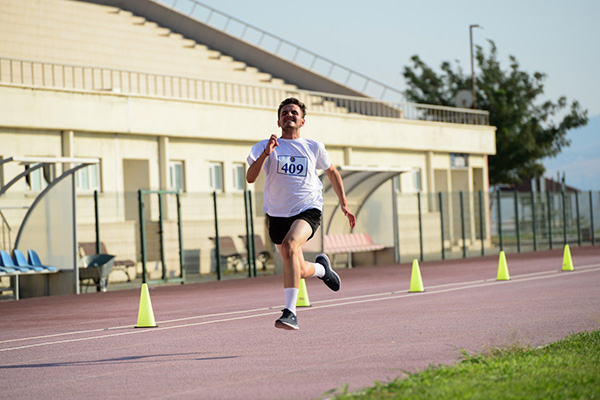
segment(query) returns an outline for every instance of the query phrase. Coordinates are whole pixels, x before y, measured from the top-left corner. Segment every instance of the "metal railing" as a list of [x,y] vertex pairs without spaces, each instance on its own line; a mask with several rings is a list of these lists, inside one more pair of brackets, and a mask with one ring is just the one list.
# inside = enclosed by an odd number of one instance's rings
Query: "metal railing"
[[395,118],[451,123],[482,125],[489,125],[489,115],[487,111],[412,103],[402,102],[391,102],[382,100],[284,88],[270,85],[253,85],[223,81],[206,80],[189,77],[148,73],[143,72],[94,66],[73,65],[6,58],[0,58],[0,84],[6,84],[29,87],[37,87],[76,91],[97,91],[110,93],[228,104],[238,104],[276,108],[284,97],[295,96],[301,98],[312,112],[335,114],[358,114],[376,117]]
[[153,0],[177,11],[178,12],[270,53],[289,61],[344,85],[373,97],[383,99],[387,96],[390,101],[406,101],[405,93],[389,85],[369,77],[361,73],[351,69],[275,35],[195,0]]

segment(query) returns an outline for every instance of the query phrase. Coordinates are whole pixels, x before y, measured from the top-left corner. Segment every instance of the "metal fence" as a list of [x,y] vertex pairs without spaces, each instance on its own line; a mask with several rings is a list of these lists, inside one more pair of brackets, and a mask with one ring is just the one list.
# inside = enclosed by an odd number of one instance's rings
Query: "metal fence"
[[[567,244],[574,246],[595,245],[600,235],[600,192],[461,192],[425,194],[417,193],[399,193],[398,198],[398,241],[391,240],[390,218],[392,205],[376,204],[384,210],[375,230],[366,232],[375,238],[390,240],[385,245],[391,253],[397,243],[398,261],[405,263],[414,259],[436,260],[496,254],[501,250],[508,252],[532,251],[559,248]],[[216,242],[212,239],[217,235],[231,237],[242,254],[247,250],[243,237],[251,232],[262,237],[268,251],[273,249],[269,244],[264,215],[260,212],[261,199],[251,195],[252,208],[245,192],[208,193],[185,193],[180,196],[180,215],[176,196],[149,196],[144,200],[145,232],[149,276],[177,278],[180,270],[180,250],[184,253],[183,268],[189,276],[195,274],[209,280],[221,275]],[[102,193],[97,200],[91,195],[79,195],[77,201],[78,241],[83,242],[104,241],[109,251],[120,259],[134,259],[138,264],[138,277],[141,270],[140,212],[138,192],[124,193]],[[0,208],[6,225],[15,233],[32,197],[25,194],[11,194],[0,199]],[[224,263],[222,267],[223,277],[248,276],[249,266],[245,263],[241,271]],[[248,225],[248,209],[252,209],[252,232]],[[181,214],[181,239],[179,233],[178,218]],[[358,229],[367,229],[361,223],[360,214]],[[259,270],[259,274],[273,272]]]
[[91,66],[74,65],[4,58],[0,58],[0,83],[25,87],[48,88],[81,92],[98,92],[172,99],[228,104],[236,104],[276,108],[283,98],[293,96],[301,98],[312,111],[333,114],[357,114],[375,117],[394,118],[464,124],[489,125],[489,115],[488,111],[402,102],[393,102],[363,97],[346,96],[313,91],[291,90],[271,85],[253,85],[222,81],[206,80],[181,76],[155,74],[128,70]]

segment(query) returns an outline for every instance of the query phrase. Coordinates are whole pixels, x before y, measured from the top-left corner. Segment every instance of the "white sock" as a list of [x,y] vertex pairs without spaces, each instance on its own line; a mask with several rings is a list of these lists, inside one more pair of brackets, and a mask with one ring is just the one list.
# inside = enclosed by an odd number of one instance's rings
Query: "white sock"
[[323,277],[325,274],[325,269],[323,265],[319,263],[313,263],[313,264],[315,268],[315,273],[311,276],[314,277]]
[[292,288],[284,288],[284,292],[286,303],[286,308],[295,314],[296,314],[296,309],[297,299],[299,291],[299,290],[300,289],[291,287]]

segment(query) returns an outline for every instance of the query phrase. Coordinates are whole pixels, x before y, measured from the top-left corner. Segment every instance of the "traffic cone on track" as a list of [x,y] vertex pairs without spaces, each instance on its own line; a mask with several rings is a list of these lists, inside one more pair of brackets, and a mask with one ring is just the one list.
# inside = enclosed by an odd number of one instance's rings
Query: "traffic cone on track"
[[137,324],[135,328],[150,328],[157,327],[154,316],[147,283],[143,283],[141,292]]
[[497,280],[510,280],[509,271],[508,271],[506,259],[504,251],[500,251],[499,264],[498,269]]
[[411,282],[409,292],[424,292],[424,288],[418,262],[415,258],[413,261],[411,277]]
[[566,244],[564,250],[563,263],[562,267],[562,271],[573,271],[574,269],[571,255],[569,246],[570,245]]
[[297,302],[297,307],[309,307],[311,306],[308,295],[306,286],[305,279],[302,278],[300,281]]

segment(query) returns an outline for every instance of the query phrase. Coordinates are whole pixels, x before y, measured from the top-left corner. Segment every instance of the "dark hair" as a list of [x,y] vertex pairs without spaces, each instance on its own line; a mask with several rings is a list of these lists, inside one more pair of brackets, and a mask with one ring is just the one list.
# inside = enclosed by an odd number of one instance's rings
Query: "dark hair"
[[297,105],[301,110],[303,114],[302,117],[303,119],[307,115],[306,106],[305,104],[300,101],[296,98],[291,97],[282,101],[279,106],[277,116],[278,114],[278,119],[280,116],[281,110],[285,105],[292,104]]

